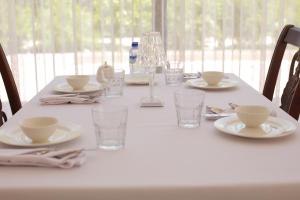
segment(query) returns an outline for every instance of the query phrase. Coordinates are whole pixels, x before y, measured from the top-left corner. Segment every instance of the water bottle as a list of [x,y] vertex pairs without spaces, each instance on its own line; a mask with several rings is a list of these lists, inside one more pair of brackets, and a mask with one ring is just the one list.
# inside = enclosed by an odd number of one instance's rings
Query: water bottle
[[136,60],[137,62],[138,50],[138,42],[132,42],[131,49],[130,47],[129,54],[129,60],[130,70],[130,74],[133,74],[135,70]]

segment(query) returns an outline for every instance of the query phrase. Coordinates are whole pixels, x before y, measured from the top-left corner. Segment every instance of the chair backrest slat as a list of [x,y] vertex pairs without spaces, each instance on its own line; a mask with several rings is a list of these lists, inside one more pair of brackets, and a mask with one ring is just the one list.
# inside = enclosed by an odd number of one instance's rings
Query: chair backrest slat
[[300,47],[300,36],[299,38],[300,33],[300,29],[296,27],[291,27],[293,28],[289,28],[288,32],[284,40],[284,42],[295,46]]
[[13,114],[14,114],[22,107],[19,95],[16,84],[15,83],[14,78],[5,54],[1,44],[0,45],[0,71],[4,84],[9,101],[12,113]]
[[284,42],[285,39],[290,28],[295,27],[292,25],[289,25],[285,26],[280,35],[276,45],[271,60],[269,70],[267,74],[267,75],[263,91],[263,95],[267,97],[268,99],[272,101],[276,83],[280,68],[280,67],[282,60],[287,44],[288,43]]

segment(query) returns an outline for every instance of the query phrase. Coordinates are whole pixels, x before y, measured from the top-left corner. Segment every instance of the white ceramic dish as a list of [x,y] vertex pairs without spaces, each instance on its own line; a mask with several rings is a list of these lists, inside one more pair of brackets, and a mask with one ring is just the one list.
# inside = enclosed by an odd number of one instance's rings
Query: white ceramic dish
[[202,73],[202,77],[208,84],[209,85],[214,85],[212,86],[218,85],[219,82],[223,79],[224,75],[224,73],[223,72],[215,71],[206,71]]
[[0,142],[9,145],[23,147],[37,147],[48,146],[67,142],[73,140],[77,138],[81,135],[80,130],[80,126],[72,123],[59,123],[54,133],[50,136],[46,142],[38,143],[33,143],[32,140],[25,135],[20,128],[13,129],[9,130],[4,129],[0,131]]
[[270,138],[274,138],[286,136],[294,133],[296,129],[296,125],[293,123],[287,120],[280,118],[270,117],[262,124],[259,127],[255,128],[247,128],[244,123],[243,123],[238,119],[236,115],[232,116],[231,116],[219,119],[220,120],[215,121],[214,126],[220,131],[227,134],[243,137],[250,138],[263,139]]
[[255,105],[239,105],[236,109],[235,107],[235,111],[239,119],[248,127],[257,127],[265,121],[268,117],[270,113],[270,112],[267,107],[263,106]]
[[25,119],[20,123],[20,127],[24,134],[32,140],[32,141],[37,142],[42,142],[47,141],[50,136],[54,133],[57,127],[58,121],[56,118],[50,117],[30,117],[32,118],[27,118]]
[[55,86],[54,91],[62,93],[86,93],[95,92],[103,90],[103,87],[97,83],[89,83],[83,88],[79,90],[75,90],[69,85],[65,83],[63,83]]
[[217,84],[219,85],[209,85],[202,79],[191,79],[186,82],[186,85],[192,87],[201,89],[210,90],[216,90],[229,88],[236,87],[238,85],[238,81],[230,79],[223,79]]
[[67,76],[66,79],[67,83],[75,90],[79,90],[85,87],[89,81],[90,77],[91,76],[85,75],[70,75],[72,76]]

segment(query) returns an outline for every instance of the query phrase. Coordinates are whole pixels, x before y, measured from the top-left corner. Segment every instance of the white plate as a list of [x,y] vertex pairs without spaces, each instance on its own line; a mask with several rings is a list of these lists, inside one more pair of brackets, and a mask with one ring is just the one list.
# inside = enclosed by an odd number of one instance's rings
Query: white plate
[[246,128],[244,124],[238,119],[236,115],[227,117],[218,120],[214,122],[215,127],[220,131],[225,133],[242,137],[253,138],[263,139],[266,138],[275,138],[284,136],[289,135],[295,132],[296,128],[295,124],[291,122],[281,118],[269,117],[266,122],[265,122],[258,127],[256,128]]
[[75,139],[79,137],[80,135],[80,126],[70,123],[60,123],[58,126],[57,130],[50,136],[47,142],[41,143],[32,143],[31,139],[26,136],[22,131],[20,128],[18,128],[10,130],[0,130],[0,142],[4,143],[4,144],[22,147],[37,147],[48,146],[62,143],[70,141]]
[[64,83],[57,85],[54,89],[54,91],[64,93],[85,93],[96,92],[104,89],[103,88],[101,85],[100,85],[96,83],[89,83],[82,89],[78,90],[74,90],[71,86],[66,83]]
[[221,89],[230,88],[234,87],[238,85],[238,81],[230,79],[222,79],[219,83],[218,85],[213,86],[209,85],[202,79],[190,79],[192,80],[188,80],[186,83],[188,86],[203,89],[212,90],[216,90]]
[[149,83],[149,78],[146,76],[132,76],[134,77],[129,76],[125,78],[125,83],[131,85],[148,85]]

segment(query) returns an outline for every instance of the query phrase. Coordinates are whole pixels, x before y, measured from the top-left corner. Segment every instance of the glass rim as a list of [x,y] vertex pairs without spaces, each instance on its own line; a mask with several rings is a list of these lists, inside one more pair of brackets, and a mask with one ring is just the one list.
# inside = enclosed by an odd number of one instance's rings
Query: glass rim
[[185,94],[194,95],[201,95],[205,96],[206,92],[205,94],[205,91],[196,90],[190,89],[179,89],[175,91],[174,94],[175,95]]
[[91,108],[92,113],[93,112],[106,113],[123,112],[122,111],[128,112],[128,106],[126,105],[114,105],[108,106],[98,105]]

